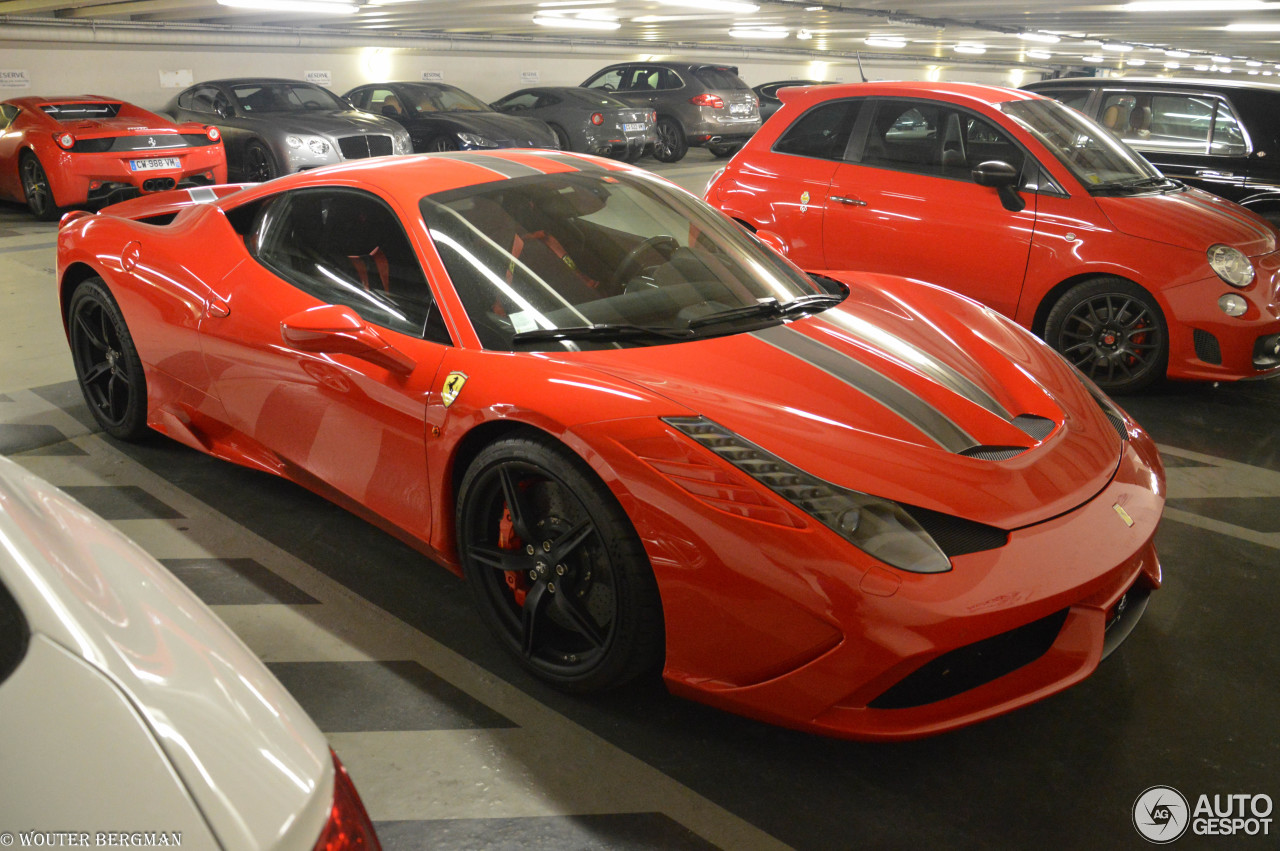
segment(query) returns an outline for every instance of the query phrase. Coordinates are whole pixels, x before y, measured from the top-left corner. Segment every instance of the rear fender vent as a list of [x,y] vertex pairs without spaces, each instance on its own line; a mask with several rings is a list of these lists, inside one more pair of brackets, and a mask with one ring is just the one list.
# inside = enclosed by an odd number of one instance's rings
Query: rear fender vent
[[1068,616],[1068,609],[1063,610],[1015,629],[954,650],[930,661],[900,681],[867,705],[874,709],[904,709],[922,706],[947,699],[997,679],[1037,660],[1050,650]]
[[915,519],[949,558],[999,548],[1007,544],[1008,536],[1006,531],[995,527],[947,514],[900,503],[903,509]]

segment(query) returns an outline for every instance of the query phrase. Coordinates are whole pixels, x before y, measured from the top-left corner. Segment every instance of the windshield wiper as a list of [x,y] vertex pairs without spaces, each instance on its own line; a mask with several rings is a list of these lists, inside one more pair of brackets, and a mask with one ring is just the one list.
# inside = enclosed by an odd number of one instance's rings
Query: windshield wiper
[[835,305],[843,301],[845,295],[829,294],[811,294],[798,297],[782,305],[774,298],[761,299],[754,304],[737,307],[721,311],[691,320],[687,327],[692,330],[712,325],[744,319],[761,318],[781,318],[816,309],[824,309]]
[[594,340],[613,341],[643,337],[655,337],[667,339],[690,339],[693,335],[691,330],[658,326],[648,326],[620,323],[606,323],[584,326],[577,326],[562,328],[544,328],[518,332],[511,337],[512,344],[531,341],[553,341]]
[[1158,187],[1167,188],[1176,188],[1182,185],[1176,181],[1164,176],[1156,176],[1132,180],[1114,181],[1092,185],[1091,189],[1109,191],[1127,191]]

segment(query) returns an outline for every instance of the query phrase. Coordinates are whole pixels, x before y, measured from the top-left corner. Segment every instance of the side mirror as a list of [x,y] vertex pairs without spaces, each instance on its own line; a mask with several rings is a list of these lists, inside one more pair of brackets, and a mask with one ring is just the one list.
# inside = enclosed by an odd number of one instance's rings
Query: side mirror
[[409,374],[416,366],[416,362],[387,343],[376,330],[365,322],[349,307],[338,305],[321,305],[293,314],[281,322],[281,337],[286,344],[295,350],[327,354],[345,354],[365,360],[399,374]]
[[781,236],[773,231],[765,230],[757,230],[755,236],[763,243],[785,257],[788,253],[789,249],[787,245]]
[[1015,188],[1020,178],[1020,172],[1007,162],[996,160],[981,162],[971,172],[973,179],[978,185],[995,188],[1005,209],[1015,213],[1025,208],[1026,202]]

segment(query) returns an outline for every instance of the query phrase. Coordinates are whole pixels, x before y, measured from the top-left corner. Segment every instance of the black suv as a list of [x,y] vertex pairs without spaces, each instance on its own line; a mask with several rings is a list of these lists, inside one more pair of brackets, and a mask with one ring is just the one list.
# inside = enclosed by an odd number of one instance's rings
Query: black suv
[[1241,204],[1280,228],[1280,86],[1243,80],[1134,79],[1130,78],[1064,78],[1029,84],[1024,88],[1056,99],[1092,117],[1146,157],[1166,175]]
[[657,140],[654,147],[654,157],[663,162],[674,162],[683,158],[689,146],[706,146],[717,158],[732,155],[761,125],[757,97],[731,66],[664,61],[622,63],[606,67],[588,78],[582,85],[588,88],[600,89],[631,106],[650,109],[657,113]]

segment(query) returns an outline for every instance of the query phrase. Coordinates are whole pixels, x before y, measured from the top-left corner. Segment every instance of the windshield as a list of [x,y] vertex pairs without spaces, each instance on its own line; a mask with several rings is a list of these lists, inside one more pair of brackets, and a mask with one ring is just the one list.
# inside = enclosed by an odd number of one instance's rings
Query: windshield
[[340,110],[350,109],[349,105],[325,89],[311,84],[282,82],[278,83],[246,84],[233,86],[232,91],[242,110],[249,114]]
[[455,111],[492,111],[489,106],[461,89],[446,85],[416,85],[411,87],[406,87],[405,92],[408,96],[410,111],[416,114]]
[[1001,110],[1044,144],[1090,192],[1135,186],[1151,186],[1168,182],[1154,166],[1114,135],[1081,113],[1053,99],[1012,101],[1001,104]]
[[655,179],[628,173],[568,172],[495,181],[427,196],[419,207],[470,320],[485,348],[499,350],[558,350],[667,342],[733,333],[772,322],[800,308],[817,311],[839,299],[708,205]]

